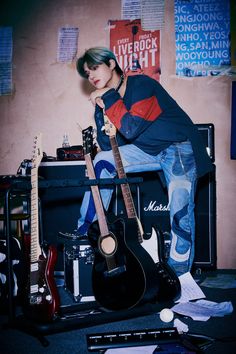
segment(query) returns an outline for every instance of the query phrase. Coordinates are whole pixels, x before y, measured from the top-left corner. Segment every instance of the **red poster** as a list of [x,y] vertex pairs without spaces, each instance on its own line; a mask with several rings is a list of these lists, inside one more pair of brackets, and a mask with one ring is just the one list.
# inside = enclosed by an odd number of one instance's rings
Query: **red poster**
[[150,31],[144,31],[141,27],[141,20],[138,19],[133,21],[127,20],[110,20],[110,48],[114,53],[121,68],[125,71],[132,71],[134,60],[140,64],[143,73],[159,81],[160,69],[160,30]]

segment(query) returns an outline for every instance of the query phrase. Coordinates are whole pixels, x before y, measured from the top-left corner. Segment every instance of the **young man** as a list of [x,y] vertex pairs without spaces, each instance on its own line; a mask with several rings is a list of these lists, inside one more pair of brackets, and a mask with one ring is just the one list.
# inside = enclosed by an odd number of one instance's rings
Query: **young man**
[[[212,170],[212,164],[201,139],[199,132],[189,117],[157,81],[145,75],[138,75],[125,77],[117,62],[115,55],[108,49],[101,47],[96,47],[88,50],[77,60],[77,70],[82,77],[88,79],[95,89],[90,96],[91,103],[95,106],[95,120],[97,128],[97,141],[102,151],[97,154],[94,160],[95,171],[97,178],[110,178],[116,175],[115,165],[108,137],[103,129],[104,123],[103,110],[117,129],[117,139],[121,156],[126,173],[163,170],[168,190],[170,213],[171,235],[171,246],[168,264],[180,275],[191,270],[194,257],[194,239],[195,235],[194,200],[197,178]],[[96,219],[96,215],[91,192],[86,192],[81,207],[81,216],[78,221],[77,230],[71,234],[67,233],[62,235],[69,238],[80,237],[86,235],[91,222]],[[102,200],[106,209],[108,208],[112,194],[112,190],[108,188],[101,191]]]

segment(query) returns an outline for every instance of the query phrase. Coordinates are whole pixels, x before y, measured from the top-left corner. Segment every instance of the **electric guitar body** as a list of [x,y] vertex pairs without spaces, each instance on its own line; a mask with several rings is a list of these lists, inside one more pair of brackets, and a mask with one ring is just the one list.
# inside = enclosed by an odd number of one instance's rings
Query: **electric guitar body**
[[57,251],[54,246],[50,245],[47,250],[43,251],[41,255],[39,256],[37,261],[30,264],[31,271],[30,272],[30,279],[29,284],[27,290],[28,295],[27,297],[27,301],[24,306],[24,313],[26,317],[39,322],[51,322],[55,317],[59,309],[59,302],[60,302],[57,289],[54,278],[54,271],[57,258]]
[[156,265],[156,269],[158,276],[159,288],[156,299],[158,301],[168,301],[172,300],[177,299],[181,292],[181,287],[179,279],[175,272],[167,262],[164,258],[164,236],[160,230],[157,226],[153,225],[152,228],[152,234],[149,239],[145,239],[146,235],[144,235],[144,241],[142,245],[146,250],[152,257]]

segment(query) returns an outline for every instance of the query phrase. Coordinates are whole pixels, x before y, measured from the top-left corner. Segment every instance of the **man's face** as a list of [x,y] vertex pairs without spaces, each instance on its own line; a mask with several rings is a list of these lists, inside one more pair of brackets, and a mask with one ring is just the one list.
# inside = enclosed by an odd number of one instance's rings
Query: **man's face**
[[84,70],[87,75],[89,81],[96,89],[100,89],[109,86],[109,82],[111,81],[112,77],[112,69],[104,63],[97,65],[92,66],[94,67],[89,68],[86,62],[84,65]]

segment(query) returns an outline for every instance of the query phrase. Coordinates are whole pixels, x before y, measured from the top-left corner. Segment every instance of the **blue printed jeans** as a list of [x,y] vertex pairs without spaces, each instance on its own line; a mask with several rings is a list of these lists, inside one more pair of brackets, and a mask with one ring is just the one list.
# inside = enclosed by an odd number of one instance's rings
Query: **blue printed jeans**
[[[144,152],[134,145],[124,145],[119,148],[124,168],[126,173],[163,170],[167,185],[170,211],[171,241],[170,254],[168,262],[176,272],[179,275],[191,270],[194,257],[194,243],[195,233],[194,200],[197,178],[195,161],[191,144],[189,141],[178,143],[174,143],[157,155],[153,156]],[[92,196],[90,191],[86,191],[80,210],[81,217],[79,218],[77,226],[80,234],[86,235],[91,222],[96,221],[96,214]],[[97,178],[110,178],[116,175],[115,165],[113,157],[112,151],[102,151],[97,154],[94,160],[95,173]],[[101,190],[101,196],[105,209],[108,209],[112,195],[113,189],[109,188],[105,188]]]

